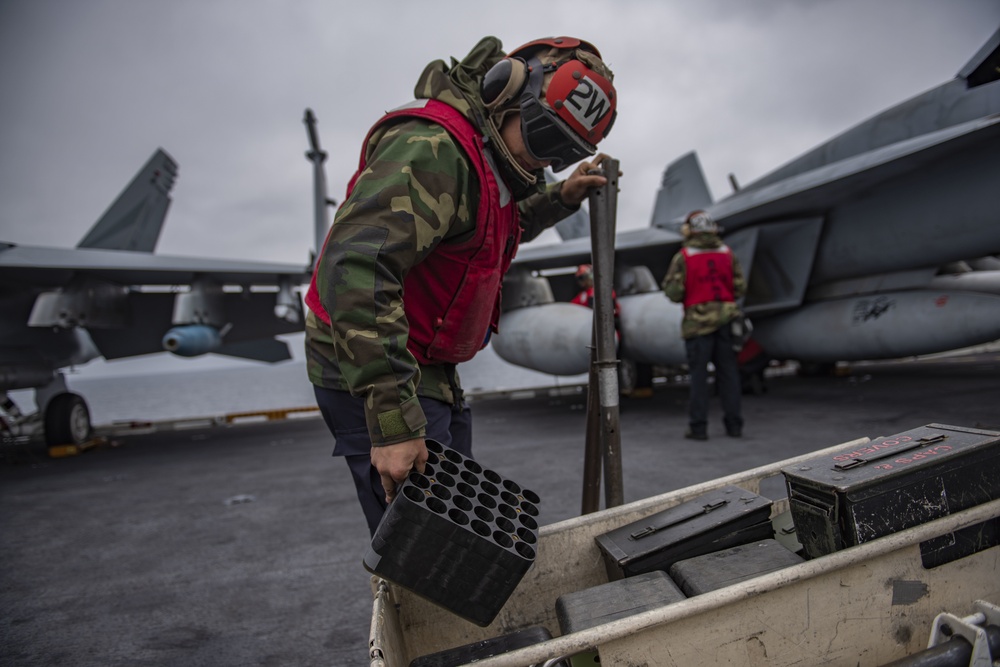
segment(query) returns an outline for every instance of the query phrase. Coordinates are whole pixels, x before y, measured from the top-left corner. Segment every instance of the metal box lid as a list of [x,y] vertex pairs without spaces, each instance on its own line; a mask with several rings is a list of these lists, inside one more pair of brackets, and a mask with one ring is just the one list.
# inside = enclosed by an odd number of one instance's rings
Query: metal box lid
[[860,490],[873,483],[883,484],[930,468],[938,472],[944,467],[969,465],[971,459],[1000,457],[1000,432],[934,423],[889,436],[878,438],[867,443],[783,468],[782,472],[789,484],[804,484],[826,488],[836,492],[847,493]]
[[[661,552],[674,551],[681,557],[690,556],[689,547],[693,542],[704,541],[709,543],[764,522],[769,523],[771,500],[736,486],[728,485],[671,508],[596,537],[597,542],[602,551],[619,566],[623,567]],[[743,541],[753,541],[760,538],[755,533]]]

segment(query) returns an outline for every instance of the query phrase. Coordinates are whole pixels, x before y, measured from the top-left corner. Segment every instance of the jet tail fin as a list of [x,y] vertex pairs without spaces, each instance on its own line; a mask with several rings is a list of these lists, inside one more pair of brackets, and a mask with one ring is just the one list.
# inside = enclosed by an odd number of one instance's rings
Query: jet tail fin
[[668,165],[664,172],[660,188],[657,193],[651,224],[652,227],[672,229],[693,210],[706,209],[714,203],[696,153],[692,151]]
[[554,228],[562,240],[565,241],[589,236],[590,232],[590,219],[588,209],[582,207],[556,224]]
[[171,200],[169,194],[177,175],[177,164],[164,150],[158,149],[76,247],[93,249],[124,250],[153,253]]
[[958,77],[965,79],[970,88],[997,80],[1000,76],[1000,29],[998,29],[960,71]]

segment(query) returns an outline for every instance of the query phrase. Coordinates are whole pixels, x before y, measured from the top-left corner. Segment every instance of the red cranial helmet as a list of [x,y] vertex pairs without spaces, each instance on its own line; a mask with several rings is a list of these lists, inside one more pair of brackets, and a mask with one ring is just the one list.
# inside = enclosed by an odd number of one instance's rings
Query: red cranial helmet
[[489,112],[516,104],[521,114],[521,129],[527,151],[537,160],[551,163],[553,170],[557,171],[596,153],[596,145],[609,133],[616,116],[617,95],[612,82],[613,75],[601,59],[598,50],[587,42],[572,37],[556,37],[536,40],[517,48],[487,73],[482,83],[482,99]]

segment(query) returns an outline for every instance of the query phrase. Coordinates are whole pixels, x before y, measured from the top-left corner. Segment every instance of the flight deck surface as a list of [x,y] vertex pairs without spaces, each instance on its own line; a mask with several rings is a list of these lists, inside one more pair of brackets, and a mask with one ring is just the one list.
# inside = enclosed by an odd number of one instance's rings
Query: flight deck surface
[[[117,447],[102,447],[73,458],[51,459],[34,447],[6,448],[0,466],[0,510],[2,518],[0,608],[4,663],[14,666],[55,665],[333,665],[351,667],[366,665],[372,597],[362,558],[369,537],[345,465],[330,456],[332,442],[320,418],[300,418],[283,421],[116,436]],[[711,404],[708,442],[684,440],[686,387],[683,383],[658,385],[651,399],[622,399],[621,420],[625,501],[630,502],[865,436],[886,435],[933,422],[1000,430],[1000,353],[994,351],[929,360],[854,365],[847,376],[810,378],[784,374],[769,379],[766,394],[744,396],[745,437],[725,438],[717,401]],[[474,400],[474,451],[479,461],[540,495],[541,526],[578,515],[581,501],[585,410],[584,394],[564,389],[564,396],[537,390],[508,398],[482,398]]]

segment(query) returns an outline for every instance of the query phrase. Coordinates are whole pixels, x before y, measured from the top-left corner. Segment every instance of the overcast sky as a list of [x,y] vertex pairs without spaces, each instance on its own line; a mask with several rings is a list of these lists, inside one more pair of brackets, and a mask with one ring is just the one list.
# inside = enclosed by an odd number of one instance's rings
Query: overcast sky
[[341,198],[367,128],[384,111],[411,99],[414,82],[428,61],[464,56],[483,34],[496,34],[509,49],[539,36],[569,34],[594,42],[615,72],[620,101],[617,124],[602,148],[622,163],[618,229],[646,227],[664,166],[689,150],[697,150],[716,199],[729,194],[728,173],[747,183],[873,114],[951,78],[1000,25],[1000,0],[636,0],[517,2],[334,0],[0,0],[0,241],[68,247],[75,245],[157,147],[163,147],[180,164],[172,205],[157,249],[160,253],[304,263],[312,243],[312,181],[303,116],[307,106],[317,114],[332,198]]
[[999,0],[841,0],[685,1],[649,0],[512,2],[257,0],[0,0],[0,241],[73,247],[157,147],[163,147],[180,164],[172,205],[158,248],[159,253],[304,262],[312,240],[311,172],[302,114],[310,106],[318,117],[321,142],[330,155],[326,168],[332,196],[339,200],[355,166],[361,138],[380,113],[411,98],[414,81],[429,60],[463,56],[482,35],[495,34],[509,49],[538,36],[567,33],[595,42],[615,72],[620,99],[618,123],[602,148],[622,162],[619,229],[647,226],[660,177],[667,162],[696,149],[716,198],[727,195],[729,171],[745,184],[879,110],[953,77],[1000,24]]

